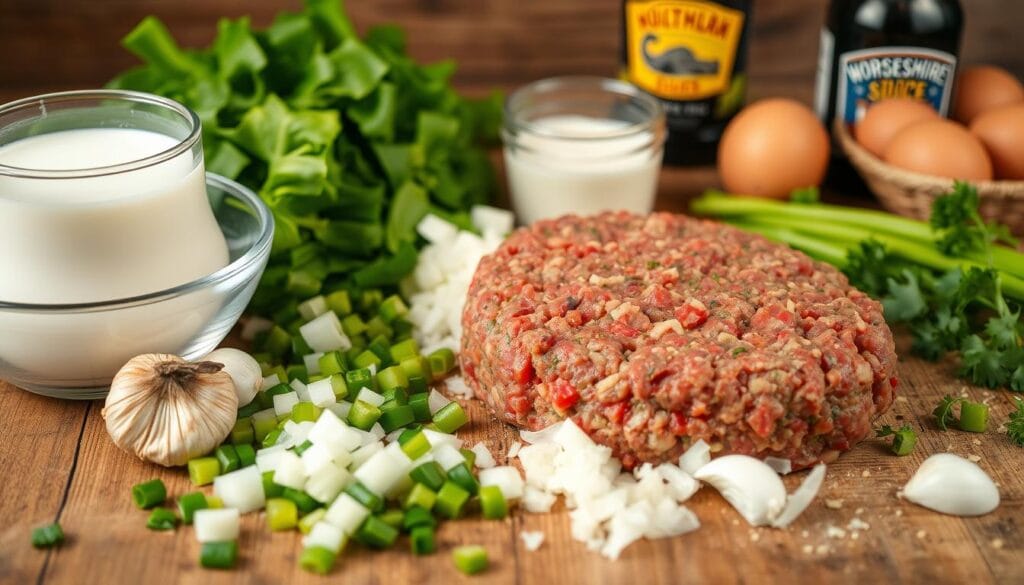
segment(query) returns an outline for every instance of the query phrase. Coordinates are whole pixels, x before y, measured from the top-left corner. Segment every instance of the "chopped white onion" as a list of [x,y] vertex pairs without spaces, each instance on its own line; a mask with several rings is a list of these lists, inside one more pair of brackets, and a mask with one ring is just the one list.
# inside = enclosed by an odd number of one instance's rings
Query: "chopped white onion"
[[362,483],[369,490],[379,495],[384,495],[405,475],[411,470],[411,461],[406,457],[397,457],[391,449],[381,449],[373,455],[354,472],[355,479]]
[[368,388],[361,388],[356,398],[353,402],[360,400],[376,407],[380,407],[385,402],[385,398],[380,394],[373,391]]
[[701,468],[710,462],[710,447],[702,438],[690,446],[686,452],[684,452],[679,461],[679,467],[688,474],[692,476]]
[[476,455],[475,460],[475,466],[478,468],[488,468],[496,466],[496,462],[488,447],[481,442],[477,442],[471,449]]
[[298,404],[299,400],[297,393],[293,391],[286,393],[273,395],[273,401],[275,413],[278,417],[289,416],[295,404]]
[[416,226],[417,233],[432,244],[438,244],[453,241],[459,229],[453,224],[433,214],[427,214]]
[[340,321],[334,311],[329,311],[304,324],[300,328],[300,334],[310,348],[317,352],[327,352],[337,350],[347,350],[351,348],[351,342],[342,330]]
[[519,534],[522,540],[525,548],[529,551],[533,552],[539,549],[544,541],[545,537],[544,533],[540,531],[524,531]]
[[370,437],[372,437],[374,441],[380,441],[385,438],[386,434],[382,427],[379,423],[375,423],[371,428],[368,433]]
[[226,508],[212,509],[208,508],[195,511],[193,517],[193,525],[196,538],[200,543],[233,541],[238,539],[240,520],[239,510],[232,508]]
[[308,401],[319,407],[325,407],[336,402],[336,398],[334,394],[332,382],[329,377],[310,383],[306,388],[308,395]]
[[303,546],[307,548],[317,546],[325,548],[336,554],[340,552],[348,539],[345,534],[341,529],[326,521],[320,521],[315,524],[308,534],[303,539]]
[[308,440],[315,444],[321,444],[329,450],[336,459],[342,451],[347,454],[361,446],[361,435],[359,431],[349,426],[344,422],[331,410],[325,410],[310,429],[307,436]]
[[325,409],[330,411],[338,417],[343,420],[347,419],[350,410],[353,404],[343,401],[327,405]]
[[271,374],[271,375],[264,377],[261,383],[260,391],[265,391],[275,386],[280,384],[281,382],[277,374]]
[[300,445],[306,441],[311,430],[315,427],[315,423],[311,421],[303,421],[297,423],[291,420],[289,420],[284,423],[283,431],[289,435],[293,441],[293,445]]
[[726,500],[753,526],[762,526],[771,524],[780,514],[786,503],[786,493],[784,485],[776,472],[759,459],[745,455],[733,454],[716,458],[696,471],[694,477],[715,487]]
[[443,444],[447,444],[457,449],[461,448],[463,445],[463,441],[453,434],[444,433],[425,428],[422,431],[432,446],[436,447]]
[[432,416],[433,415],[452,401],[446,397],[435,389],[431,389],[428,398],[428,405]]
[[319,359],[325,354],[322,352],[315,352],[315,353],[304,355],[303,359],[308,375],[312,376],[320,373]]
[[464,456],[460,453],[458,449],[446,443],[435,444],[431,451],[437,463],[446,471],[465,462]]
[[526,485],[523,490],[522,503],[524,508],[531,513],[545,513],[550,511],[556,500],[555,494],[543,491],[531,485]]
[[256,459],[255,463],[260,472],[263,473],[276,470],[279,459],[282,453],[286,452],[286,448],[282,445],[276,445],[256,451]]
[[249,466],[215,477],[213,487],[214,494],[221,498],[224,503],[225,507],[237,509],[242,514],[262,508],[265,502],[261,472],[254,466]]
[[310,477],[325,467],[331,467],[334,465],[333,456],[329,449],[321,443],[314,443],[304,450],[300,456],[303,464],[306,475]]
[[289,383],[295,392],[300,402],[310,402],[310,394],[309,396],[307,385],[300,380],[296,378]]
[[343,493],[334,500],[323,517],[325,521],[340,529],[346,536],[352,536],[362,523],[369,516],[370,511],[347,493]]
[[514,223],[514,216],[512,212],[494,207],[483,205],[476,205],[471,208],[470,215],[472,224],[482,233],[487,234],[494,234],[502,238],[512,230]]
[[506,499],[510,500],[522,498],[524,490],[524,482],[517,469],[511,466],[499,466],[481,470],[479,474],[479,481],[482,486],[494,485],[499,487]]
[[473,397],[473,391],[466,383],[464,379],[460,376],[450,376],[445,382],[445,386],[448,392],[458,397],[469,399]]
[[273,477],[273,481],[279,485],[299,490],[303,489],[307,478],[305,467],[300,457],[291,451],[286,451],[279,457]]
[[319,502],[326,504],[333,501],[341,491],[353,481],[353,476],[346,470],[336,465],[332,464],[321,468],[311,475],[305,484],[304,491]]
[[379,452],[383,450],[382,444],[378,442],[373,442],[364,445],[352,452],[352,461],[349,467],[354,470],[358,470],[365,462]]
[[325,313],[329,310],[326,299],[323,295],[318,295],[298,304],[297,309],[300,315],[304,320],[309,321],[314,319]]
[[513,442],[508,451],[506,457],[510,460],[516,457],[523,446],[521,442],[516,441]]
[[816,496],[825,478],[826,468],[825,464],[818,464],[811,471],[798,488],[788,498],[786,505],[780,514],[771,524],[776,527],[784,528],[793,522],[810,504]]

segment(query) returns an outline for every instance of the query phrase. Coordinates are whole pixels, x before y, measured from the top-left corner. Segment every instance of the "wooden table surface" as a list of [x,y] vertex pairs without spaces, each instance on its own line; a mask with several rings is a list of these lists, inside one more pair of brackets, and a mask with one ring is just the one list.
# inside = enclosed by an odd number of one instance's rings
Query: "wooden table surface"
[[[998,430],[1011,410],[1011,393],[965,387],[952,376],[952,364],[931,364],[905,356],[900,365],[900,397],[880,423],[908,422],[920,435],[915,453],[902,459],[889,454],[880,440],[868,439],[830,466],[824,486],[814,504],[787,530],[752,528],[711,488],[703,488],[688,504],[703,522],[700,530],[677,538],[634,543],[616,563],[604,559],[570,538],[568,516],[560,506],[552,513],[535,515],[516,511],[504,522],[469,519],[446,523],[438,533],[439,551],[431,557],[412,557],[404,537],[393,551],[369,552],[354,546],[340,558],[329,580],[347,583],[470,583],[533,585],[585,583],[750,583],[1024,583],[1024,452]],[[262,513],[243,517],[240,566],[229,573],[198,568],[198,545],[189,526],[167,534],[145,529],[147,513],[135,509],[130,500],[130,486],[157,476],[164,480],[172,497],[192,490],[185,471],[145,464],[117,449],[108,437],[100,413],[102,402],[70,402],[39,397],[0,382],[0,468],[4,472],[0,501],[0,583],[78,584],[189,583],[318,583],[326,581],[296,568],[301,546],[298,533],[269,533]],[[999,485],[1003,502],[996,512],[980,518],[961,519],[938,514],[899,500],[896,493],[926,456],[945,451],[981,457],[979,463]],[[937,430],[928,413],[943,395],[962,393],[992,405],[990,430],[982,435]],[[682,211],[687,199],[716,181],[712,169],[669,170],[664,173],[658,207]],[[467,403],[472,422],[460,435],[471,444],[483,440],[500,461],[517,437],[515,430],[491,420],[478,402]],[[486,545],[493,563],[486,575],[470,578],[455,571],[450,558],[451,547],[472,543]],[[41,552],[30,547],[31,527],[58,520],[69,538],[63,548]],[[523,530],[542,530],[546,538],[539,551],[527,552],[518,534]],[[855,533],[846,527],[856,517],[871,527]],[[790,492],[804,478],[802,472],[785,479]],[[825,500],[841,500],[838,510],[825,506]],[[828,535],[832,527],[847,531],[843,537]]]

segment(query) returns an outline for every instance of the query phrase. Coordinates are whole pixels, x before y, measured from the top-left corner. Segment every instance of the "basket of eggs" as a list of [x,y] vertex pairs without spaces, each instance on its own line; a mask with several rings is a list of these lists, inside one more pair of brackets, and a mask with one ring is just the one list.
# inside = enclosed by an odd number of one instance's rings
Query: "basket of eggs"
[[941,118],[931,107],[910,98],[884,100],[874,104],[852,128],[837,120],[834,130],[842,149],[884,207],[899,214],[927,220],[935,198],[948,192],[955,179],[970,181],[978,189],[981,215],[1008,225],[1018,235],[1024,232],[1024,86],[1006,71],[989,65],[965,69],[958,77],[952,119]]

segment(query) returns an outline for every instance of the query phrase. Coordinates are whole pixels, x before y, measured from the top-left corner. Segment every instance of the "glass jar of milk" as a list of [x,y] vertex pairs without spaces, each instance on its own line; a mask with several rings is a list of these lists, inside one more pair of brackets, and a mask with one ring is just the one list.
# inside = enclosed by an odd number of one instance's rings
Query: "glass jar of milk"
[[512,204],[519,221],[524,224],[568,214],[586,215],[608,210],[625,210],[641,214],[652,212],[665,140],[665,115],[658,100],[627,83],[596,77],[561,77],[538,81],[517,90],[506,102],[503,136],[505,160]]
[[[181,350],[219,307],[196,300],[164,303],[160,309],[180,311],[176,324],[156,332],[146,325],[155,318],[152,305],[102,312],[102,302],[127,302],[152,293],[171,290],[217,272],[229,263],[228,247],[207,197],[200,122],[196,114],[174,101],[147,94],[117,91],[82,91],[29,98],[0,107],[0,306],[32,306],[37,314],[0,311],[0,361],[5,369],[46,374],[51,386],[100,386],[129,358],[138,353]],[[65,312],[60,321],[40,316]]]

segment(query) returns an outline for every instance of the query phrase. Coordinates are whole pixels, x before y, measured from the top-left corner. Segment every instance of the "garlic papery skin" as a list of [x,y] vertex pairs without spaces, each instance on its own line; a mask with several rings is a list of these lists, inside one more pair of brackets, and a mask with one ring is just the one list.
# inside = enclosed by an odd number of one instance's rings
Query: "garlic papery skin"
[[223,364],[223,369],[232,379],[238,399],[238,407],[246,406],[252,401],[261,388],[263,380],[262,371],[260,365],[252,356],[245,352],[234,348],[221,348],[215,350],[200,360]]
[[219,363],[205,362],[190,363],[177,356],[166,354],[144,354],[131,359],[114,377],[102,412],[110,438],[121,448],[145,460],[166,466],[184,465],[190,459],[210,452],[228,436],[236,420],[238,401],[233,381]]
[[903,498],[916,504],[946,514],[960,516],[977,516],[986,514],[996,509],[1001,501],[998,489],[990,477],[977,464],[950,453],[940,453],[931,456],[923,462],[917,471],[900,493]]
[[786,492],[784,484],[775,471],[761,460],[749,456],[734,454],[716,458],[700,468],[694,473],[694,477],[711,485],[753,526],[762,526],[771,524],[781,513],[786,503]]

